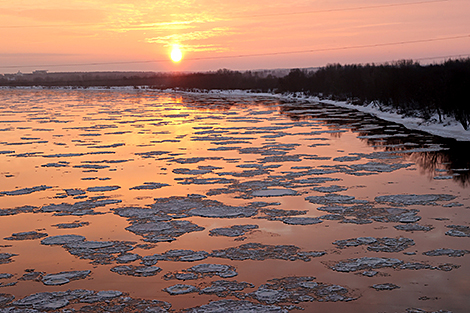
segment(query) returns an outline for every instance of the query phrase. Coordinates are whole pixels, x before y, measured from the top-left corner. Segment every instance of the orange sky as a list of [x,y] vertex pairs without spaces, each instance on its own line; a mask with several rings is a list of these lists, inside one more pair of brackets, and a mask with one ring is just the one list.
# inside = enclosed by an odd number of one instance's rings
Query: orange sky
[[[322,66],[328,63],[362,63],[456,55],[468,56],[470,52],[470,0],[368,0],[295,0],[291,1],[259,0],[216,1],[212,0],[155,1],[139,0],[0,0],[0,73],[27,72],[38,69],[53,71],[135,70],[142,71],[202,71],[226,68],[237,70]],[[169,57],[171,46],[179,44],[184,55],[180,64],[172,64]]]

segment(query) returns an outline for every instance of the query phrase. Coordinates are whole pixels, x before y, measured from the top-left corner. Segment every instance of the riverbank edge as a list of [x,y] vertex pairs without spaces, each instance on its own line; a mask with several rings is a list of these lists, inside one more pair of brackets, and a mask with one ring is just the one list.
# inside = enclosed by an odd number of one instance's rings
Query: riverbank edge
[[[386,107],[377,102],[372,102],[367,105],[356,105],[351,103],[351,101],[340,101],[320,98],[316,96],[308,96],[302,93],[286,93],[282,94],[270,93],[259,93],[241,90],[220,90],[198,91],[186,91],[166,89],[162,91],[174,92],[178,92],[190,94],[199,94],[204,93],[219,94],[229,96],[271,96],[286,101],[293,101],[315,103],[322,103],[347,108],[356,110],[370,114],[380,119],[399,124],[411,130],[417,130],[429,133],[438,136],[446,138],[454,139],[458,141],[470,141],[470,130],[465,130],[460,122],[449,116],[441,116],[441,122],[437,115],[426,120],[422,118],[414,116],[407,116],[398,113],[391,108]],[[420,112],[414,112],[417,116]]]
[[193,89],[189,90],[175,89],[156,89],[145,86],[125,86],[105,88],[101,87],[85,87],[67,86],[50,88],[50,87],[33,86],[29,87],[0,87],[0,90],[51,90],[92,90],[137,91],[156,91],[172,93],[193,94],[215,94],[227,96],[260,96],[271,97],[290,102],[295,102],[322,103],[352,109],[370,114],[380,119],[399,124],[411,130],[417,130],[429,133],[434,135],[459,141],[470,141],[470,130],[465,130],[461,124],[453,118],[448,116],[441,116],[441,121],[437,115],[425,120],[426,119],[418,117],[420,112],[412,112],[416,114],[408,116],[398,113],[392,108],[386,107],[375,101],[365,105],[357,105],[348,100],[344,101],[325,99],[315,96],[308,96],[301,92],[293,93],[261,93],[248,90],[222,90],[218,89],[204,90]]

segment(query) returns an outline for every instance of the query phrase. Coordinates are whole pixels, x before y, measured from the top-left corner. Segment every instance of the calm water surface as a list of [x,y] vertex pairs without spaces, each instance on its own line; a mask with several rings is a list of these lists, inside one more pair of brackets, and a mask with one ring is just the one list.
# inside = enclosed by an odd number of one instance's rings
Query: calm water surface
[[[0,309],[11,308],[46,310],[161,312],[201,307],[201,313],[217,307],[224,311],[245,306],[259,312],[297,311],[301,307],[307,312],[405,312],[412,307],[429,313],[440,309],[463,313],[470,307],[469,256],[470,244],[469,145],[406,129],[357,111],[320,104],[280,101],[271,97],[172,93],[126,90],[0,90]],[[88,295],[70,296],[72,290],[89,289]],[[97,293],[109,290],[115,293]]]

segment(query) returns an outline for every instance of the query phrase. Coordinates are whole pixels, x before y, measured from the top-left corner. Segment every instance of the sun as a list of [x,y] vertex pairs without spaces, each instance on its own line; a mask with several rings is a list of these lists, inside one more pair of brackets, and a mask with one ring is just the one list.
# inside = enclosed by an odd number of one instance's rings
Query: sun
[[182,52],[179,46],[177,45],[173,45],[170,56],[171,60],[175,63],[177,63],[181,61],[183,56]]

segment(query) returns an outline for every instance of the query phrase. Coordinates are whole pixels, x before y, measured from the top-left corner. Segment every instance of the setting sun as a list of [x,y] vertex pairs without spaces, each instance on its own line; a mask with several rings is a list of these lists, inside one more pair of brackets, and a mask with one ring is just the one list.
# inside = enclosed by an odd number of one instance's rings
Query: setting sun
[[179,46],[178,45],[174,45],[172,48],[170,56],[172,61],[176,63],[181,61],[183,54],[182,56],[182,52]]

